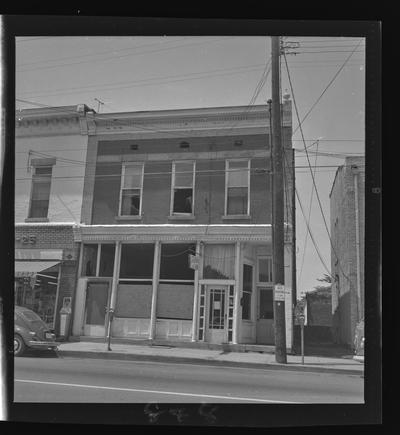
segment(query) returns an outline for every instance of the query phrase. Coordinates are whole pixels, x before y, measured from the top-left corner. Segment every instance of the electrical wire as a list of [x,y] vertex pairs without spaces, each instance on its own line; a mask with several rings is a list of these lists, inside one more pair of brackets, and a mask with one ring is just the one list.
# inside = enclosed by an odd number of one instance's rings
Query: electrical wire
[[[301,127],[305,120],[309,115],[314,108],[318,103],[329,88],[333,83],[345,66],[355,52],[359,45],[360,45],[362,41],[361,39],[359,43],[346,59],[343,63],[342,65],[324,89],[320,95],[308,111],[301,121],[299,120],[299,124],[298,125],[293,132],[292,135],[294,135],[297,130]],[[285,53],[283,53],[286,65],[286,68],[289,76],[289,69]]]
[[[312,179],[316,195],[325,227],[331,246],[333,254],[334,253],[337,260],[340,268],[344,276],[351,282],[350,278],[346,275],[342,268],[341,263],[333,245],[333,244],[326,220],[322,205],[320,199],[314,176],[312,170],[305,141],[303,141],[307,157],[308,165],[311,172]],[[304,136],[302,128],[302,123],[300,120],[292,83],[289,68],[287,62],[285,53],[283,51],[283,56],[285,61],[287,73],[288,77],[294,104],[297,119],[298,119],[300,131],[303,138]]]

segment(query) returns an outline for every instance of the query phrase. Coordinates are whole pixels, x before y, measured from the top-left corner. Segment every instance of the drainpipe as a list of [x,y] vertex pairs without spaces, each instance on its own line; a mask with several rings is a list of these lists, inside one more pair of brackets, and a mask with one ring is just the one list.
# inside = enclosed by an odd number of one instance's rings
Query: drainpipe
[[155,337],[156,323],[156,314],[157,298],[159,281],[160,257],[160,246],[161,244],[159,240],[155,242],[154,258],[153,267],[152,292],[151,314],[150,321],[150,328],[149,339],[153,341]]
[[356,251],[357,273],[357,297],[358,319],[358,323],[362,318],[363,309],[362,311],[361,291],[361,282],[360,259],[360,251],[359,228],[359,209],[358,178],[358,167],[355,165],[353,165],[352,168],[354,176],[353,178],[354,180],[355,202],[355,215],[356,237]]
[[[202,266],[202,262],[200,260],[198,267],[194,273],[194,300],[193,309],[192,336],[191,341],[193,342],[197,341],[198,314],[199,296],[199,278],[200,270]],[[201,257],[201,251],[200,253],[201,246],[201,242],[198,241],[196,245],[196,257]]]

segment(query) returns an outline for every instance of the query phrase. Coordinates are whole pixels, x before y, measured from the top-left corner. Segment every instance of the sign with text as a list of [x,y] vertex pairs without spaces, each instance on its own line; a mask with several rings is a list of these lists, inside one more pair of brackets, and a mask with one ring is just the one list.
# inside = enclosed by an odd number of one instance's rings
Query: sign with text
[[284,285],[278,284],[277,283],[274,287],[274,300],[277,301],[285,301],[285,289]]
[[191,269],[198,270],[199,266],[200,258],[199,256],[194,256],[196,255],[189,254],[189,266]]

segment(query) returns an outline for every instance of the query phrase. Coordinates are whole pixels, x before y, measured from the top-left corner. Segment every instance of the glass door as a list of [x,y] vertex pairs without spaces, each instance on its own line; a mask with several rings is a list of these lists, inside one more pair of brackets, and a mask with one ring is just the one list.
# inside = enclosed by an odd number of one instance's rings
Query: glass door
[[227,286],[210,285],[208,288],[208,304],[207,329],[206,342],[219,344],[227,342],[227,317],[226,298]]
[[258,287],[258,301],[256,333],[256,340],[257,344],[271,344],[271,345],[275,343],[274,330],[273,302],[273,289],[266,287]]

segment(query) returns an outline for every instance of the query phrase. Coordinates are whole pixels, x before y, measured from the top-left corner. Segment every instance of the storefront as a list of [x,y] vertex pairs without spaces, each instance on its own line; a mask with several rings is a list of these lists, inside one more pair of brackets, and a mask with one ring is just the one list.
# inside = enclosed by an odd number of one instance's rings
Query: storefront
[[70,304],[74,295],[76,284],[76,277],[78,246],[74,241],[73,226],[64,224],[17,224],[15,228],[14,305],[22,306],[32,310],[37,313],[50,328],[55,330],[56,334],[60,334],[60,309],[66,304]]
[[30,309],[37,313],[48,326],[51,330],[55,328],[55,308],[58,295],[59,279],[59,271],[60,267],[58,261],[31,261],[15,261],[15,305],[22,306]]
[[[232,228],[228,226],[200,226],[189,228],[155,226],[141,227],[132,225],[116,226],[81,226],[80,230],[82,243],[81,259],[74,311],[73,335],[103,337],[108,333],[108,309],[113,309],[114,314],[111,329],[111,337],[122,338],[202,342],[218,344],[233,343],[274,344],[273,320],[272,269],[270,225]],[[288,291],[287,312],[290,320],[291,297]],[[290,341],[291,330],[289,326],[287,335]],[[290,271],[288,267],[288,282],[290,282]]]

